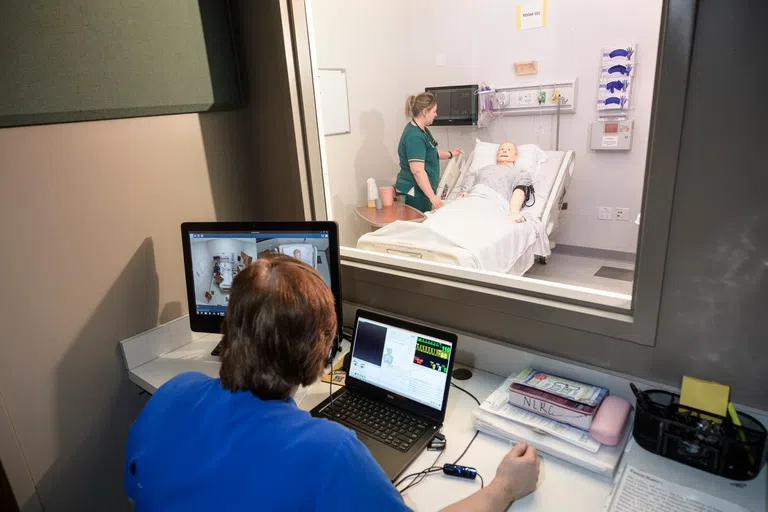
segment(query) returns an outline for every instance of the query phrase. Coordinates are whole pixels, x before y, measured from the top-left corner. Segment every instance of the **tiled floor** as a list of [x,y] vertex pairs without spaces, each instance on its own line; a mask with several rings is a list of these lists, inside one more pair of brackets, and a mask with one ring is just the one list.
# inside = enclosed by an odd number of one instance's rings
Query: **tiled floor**
[[628,262],[562,254],[553,252],[547,264],[544,265],[537,263],[524,275],[528,277],[549,281],[580,286],[629,295],[632,294],[633,283],[622,280],[594,276],[601,267],[606,266],[630,270],[634,269],[634,264]]

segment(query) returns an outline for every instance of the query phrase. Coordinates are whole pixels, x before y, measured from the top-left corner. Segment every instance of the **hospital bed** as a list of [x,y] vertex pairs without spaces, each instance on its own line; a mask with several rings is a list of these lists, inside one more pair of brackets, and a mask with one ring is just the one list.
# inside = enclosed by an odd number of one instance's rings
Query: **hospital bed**
[[232,286],[234,276],[233,267],[233,255],[229,255],[222,253],[219,258],[220,274],[220,279],[216,279],[219,285],[220,290],[225,293],[230,291]]
[[282,254],[294,257],[295,251],[299,251],[301,260],[314,268],[318,268],[318,250],[314,245],[305,243],[299,243],[295,244],[284,244],[278,246],[278,250]]
[[[522,275],[531,267],[536,259],[545,264],[550,253],[549,249],[554,246],[552,235],[557,227],[566,189],[575,169],[575,153],[570,151],[546,151],[546,161],[538,163],[531,173],[534,181],[535,204],[522,210],[539,221],[519,224],[517,230],[508,230],[490,242],[498,246],[490,249],[503,254],[504,263],[486,268],[476,253],[481,250],[468,243],[457,243],[428,232],[428,220],[423,229],[419,224],[398,222],[374,232],[365,234],[358,239],[357,248],[376,252],[468,267],[503,272],[515,275]],[[471,167],[475,155],[474,151],[454,168],[447,168],[436,191],[447,205],[456,199],[458,185]],[[537,229],[536,238],[546,238],[535,244],[529,230]],[[483,251],[490,250],[487,241]]]

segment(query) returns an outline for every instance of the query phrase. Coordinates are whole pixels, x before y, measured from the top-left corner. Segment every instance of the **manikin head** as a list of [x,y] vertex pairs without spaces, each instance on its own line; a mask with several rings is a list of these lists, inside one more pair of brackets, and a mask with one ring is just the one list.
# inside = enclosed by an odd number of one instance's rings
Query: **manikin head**
[[293,257],[300,260],[302,259],[301,256],[301,252],[299,249],[295,249],[293,252]]
[[518,158],[518,151],[517,147],[514,143],[510,142],[503,142],[499,147],[497,153],[497,164],[504,164],[511,165],[515,163]]

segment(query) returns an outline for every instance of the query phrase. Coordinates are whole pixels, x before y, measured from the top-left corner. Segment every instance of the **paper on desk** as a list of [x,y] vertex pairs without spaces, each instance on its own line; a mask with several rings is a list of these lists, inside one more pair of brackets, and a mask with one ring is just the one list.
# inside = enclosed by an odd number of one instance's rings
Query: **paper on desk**
[[508,399],[509,388],[515,376],[511,376],[482,403],[481,409],[506,419],[514,421],[545,432],[593,453],[597,453],[601,445],[590,437],[588,433],[576,428],[541,416],[509,404]]
[[631,465],[627,465],[620,480],[611,492],[604,508],[608,512],[749,512],[745,508],[690,488],[673,483],[638,469]]

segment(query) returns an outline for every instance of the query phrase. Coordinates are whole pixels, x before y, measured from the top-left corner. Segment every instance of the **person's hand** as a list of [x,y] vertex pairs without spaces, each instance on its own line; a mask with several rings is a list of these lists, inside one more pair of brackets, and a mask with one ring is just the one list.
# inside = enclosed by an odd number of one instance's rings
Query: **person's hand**
[[517,500],[531,493],[536,489],[539,473],[540,461],[535,448],[528,446],[524,440],[514,446],[506,455],[499,465],[494,479],[491,485],[495,486],[503,492],[505,498],[512,502]]
[[462,192],[457,195],[456,199],[460,199],[466,196],[466,193],[464,192]]
[[507,220],[512,223],[521,223],[526,222],[526,220],[520,212],[512,212],[514,213],[510,213],[507,217]]
[[451,151],[451,152],[454,158],[462,154],[463,152],[460,148],[456,148],[452,150]]
[[442,201],[435,195],[430,198],[431,205],[432,204],[433,205],[433,209],[435,209],[435,210],[440,208],[444,205]]

